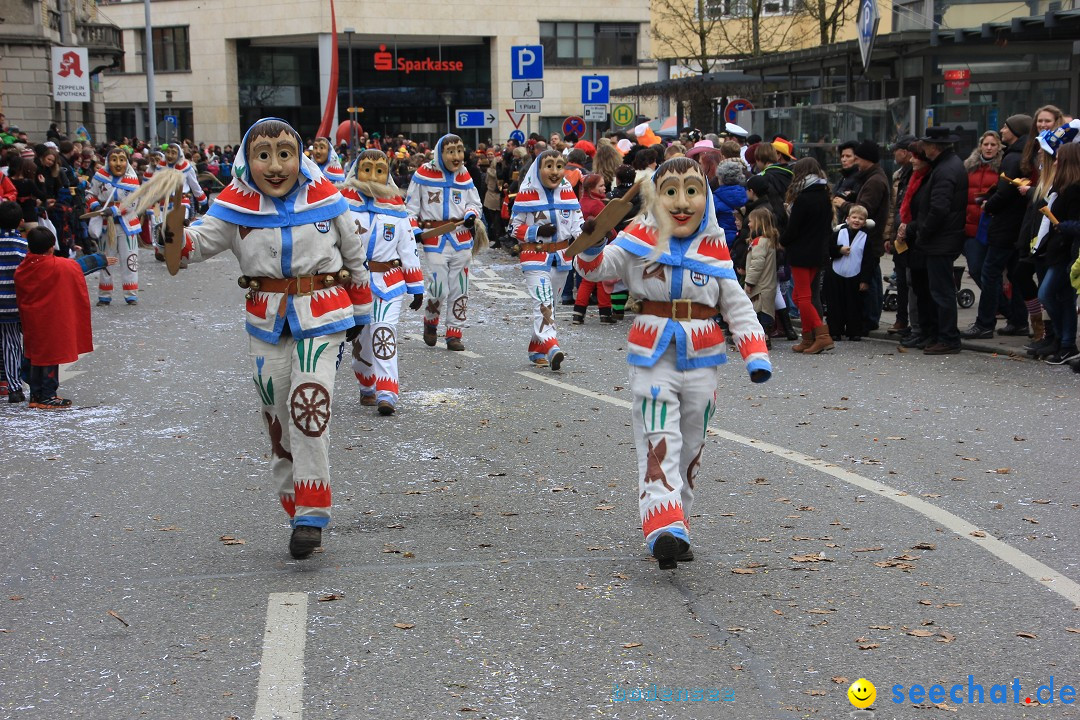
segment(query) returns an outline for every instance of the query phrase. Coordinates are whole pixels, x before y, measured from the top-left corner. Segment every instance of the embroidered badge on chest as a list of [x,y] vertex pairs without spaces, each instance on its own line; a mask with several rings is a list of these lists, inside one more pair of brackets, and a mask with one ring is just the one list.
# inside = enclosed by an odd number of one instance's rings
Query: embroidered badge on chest
[[391,225],[392,226],[385,226],[383,229],[383,239],[386,241],[391,242],[394,240],[395,232],[395,227]]
[[709,282],[710,276],[697,272],[691,272],[690,277],[692,283],[697,286],[702,287],[706,286]]
[[428,191],[427,193],[428,203],[441,203],[441,191]]
[[331,227],[331,221],[328,220],[318,221],[319,222],[314,223],[315,227],[320,233],[325,234],[329,232]]
[[453,190],[452,193],[452,200],[454,204],[460,204],[462,201],[462,195],[461,191]]
[[571,215],[571,211],[569,210],[565,210],[565,209],[561,211],[563,219],[569,219]]

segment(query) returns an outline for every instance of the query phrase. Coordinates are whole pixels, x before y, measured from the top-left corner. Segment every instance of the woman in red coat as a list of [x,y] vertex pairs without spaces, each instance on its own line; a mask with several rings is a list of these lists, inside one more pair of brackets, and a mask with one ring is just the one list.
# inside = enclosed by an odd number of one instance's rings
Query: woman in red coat
[[977,147],[964,162],[964,167],[968,174],[968,190],[965,225],[966,238],[963,253],[967,262],[968,273],[981,289],[982,266],[987,252],[986,227],[980,235],[979,229],[982,218],[982,206],[990,189],[995,187],[999,178],[1003,148],[999,134],[995,130],[984,132]]

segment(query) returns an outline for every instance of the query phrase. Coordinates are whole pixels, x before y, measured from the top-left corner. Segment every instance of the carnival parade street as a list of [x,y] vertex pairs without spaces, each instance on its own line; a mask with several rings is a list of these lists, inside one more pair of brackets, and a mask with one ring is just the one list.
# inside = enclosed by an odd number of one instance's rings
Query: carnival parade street
[[[752,385],[738,351],[727,352],[689,514],[695,559],[663,571],[643,542],[632,412],[651,413],[633,402],[626,360],[630,311],[619,323],[600,323],[594,307],[579,326],[557,300],[553,319],[564,359],[558,373],[529,361],[526,349],[533,308],[516,259],[493,247],[472,259],[464,351],[447,352],[442,327],[434,347],[424,343],[424,312],[402,307],[396,338],[374,337],[376,358],[397,350],[400,391],[390,415],[363,404],[348,346],[327,348],[321,362],[338,361],[328,442],[334,513],[314,555],[296,560],[285,550],[290,530],[270,468],[277,449],[252,405],[262,391],[246,348],[238,262],[227,252],[173,276],[143,248],[139,303],[92,307],[96,351],[61,369],[60,384],[74,407],[58,413],[0,404],[5,469],[0,649],[0,718],[291,718],[543,718],[842,718],[865,698],[860,678],[876,687],[875,717],[1063,718],[1080,717],[1072,691],[1080,681],[1080,497],[1076,496],[1077,424],[1075,376],[1069,369],[1000,354],[929,355],[869,337],[815,356],[773,347],[771,381]],[[287,407],[298,428],[328,424],[331,398],[313,392]]]

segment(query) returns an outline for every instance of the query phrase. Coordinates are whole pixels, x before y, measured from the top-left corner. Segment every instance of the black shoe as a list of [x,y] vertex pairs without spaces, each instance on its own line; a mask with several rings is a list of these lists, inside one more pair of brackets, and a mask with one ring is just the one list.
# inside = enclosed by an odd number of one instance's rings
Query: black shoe
[[309,557],[321,544],[321,528],[307,525],[301,525],[293,529],[289,545],[290,554],[297,559],[301,559]]
[[685,552],[680,555],[677,559],[678,562],[689,562],[694,560],[694,554],[692,548],[688,547]]
[[955,354],[961,352],[961,348],[960,344],[954,345],[939,342],[924,348],[923,353],[926,355],[934,355]]
[[550,369],[553,371],[558,371],[560,368],[565,356],[562,351],[556,351],[552,357],[550,361]]
[[1074,358],[1080,356],[1080,352],[1074,347],[1061,350],[1058,352],[1051,355],[1045,359],[1045,363],[1052,365],[1064,365]]
[[387,400],[382,400],[378,402],[377,409],[378,413],[382,416],[388,416],[395,413],[395,406]]
[[614,324],[618,321],[611,315],[600,315],[599,322],[607,324]]
[[1080,373],[1080,356],[1075,356],[1067,362],[1067,363],[1075,373]]
[[26,397],[22,390],[13,390],[8,392],[8,403],[20,403],[25,401]]
[[921,349],[926,347],[929,343],[929,339],[924,336],[913,334],[904,339],[899,343],[901,347],[912,349]]
[[656,539],[653,546],[653,555],[658,561],[660,569],[673,569],[677,567],[678,558],[691,549],[689,543],[668,532],[663,532]]
[[1016,325],[1012,323],[1008,323],[996,332],[1000,336],[1027,336],[1029,332],[1029,327],[1027,324],[1021,325]]
[[1045,355],[1050,353],[1057,349],[1058,343],[1055,337],[1048,335],[1042,339],[1025,345],[1024,348],[1028,355],[1035,357],[1040,354]]
[[972,324],[966,329],[960,332],[960,337],[964,339],[992,339],[994,336],[994,328],[984,328],[976,324]]

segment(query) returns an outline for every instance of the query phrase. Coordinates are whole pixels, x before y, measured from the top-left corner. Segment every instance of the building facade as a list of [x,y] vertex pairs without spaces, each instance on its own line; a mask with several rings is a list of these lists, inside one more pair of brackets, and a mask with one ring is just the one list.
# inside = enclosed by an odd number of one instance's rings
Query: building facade
[[[650,49],[648,0],[615,0],[603,6],[566,2],[502,5],[471,1],[452,3],[423,0],[404,6],[336,0],[339,77],[336,118],[344,122],[349,116],[351,67],[351,106],[364,108],[357,118],[366,132],[434,139],[447,131],[448,119],[455,132],[458,109],[491,109],[496,127],[462,131],[467,139],[505,141],[518,121],[522,131],[556,132],[568,116],[582,116],[581,75],[609,75],[612,87],[638,81]],[[309,137],[319,126],[328,93],[333,57],[333,29],[329,0],[307,3],[272,0],[224,0],[210,4],[195,0],[154,0],[151,4],[158,129],[205,142],[235,144],[251,121],[264,116],[283,117]],[[102,82],[109,136],[146,136],[147,92],[143,62],[146,39],[143,1],[124,0],[101,6],[102,13],[122,29],[125,54],[120,71],[110,71]],[[515,107],[511,83],[511,46],[541,45],[545,48],[543,82],[540,114],[508,116]],[[655,106],[638,108],[649,115]]]

